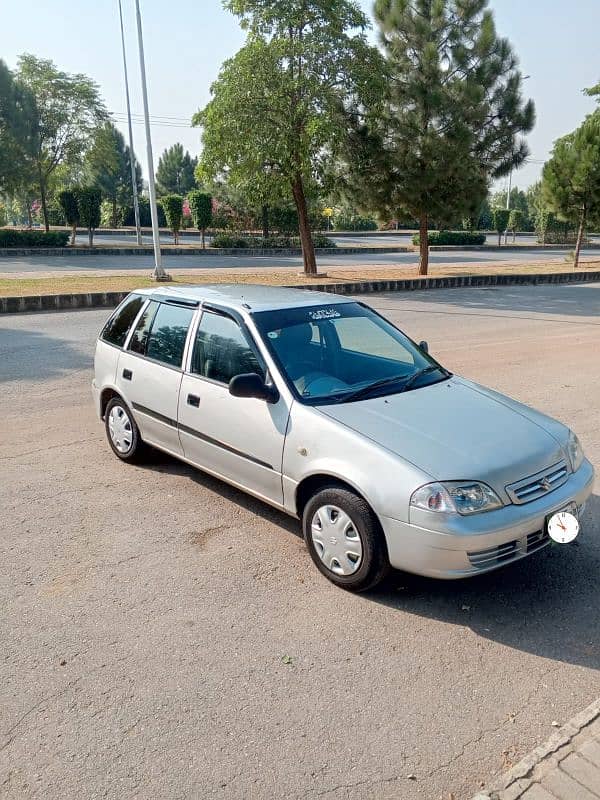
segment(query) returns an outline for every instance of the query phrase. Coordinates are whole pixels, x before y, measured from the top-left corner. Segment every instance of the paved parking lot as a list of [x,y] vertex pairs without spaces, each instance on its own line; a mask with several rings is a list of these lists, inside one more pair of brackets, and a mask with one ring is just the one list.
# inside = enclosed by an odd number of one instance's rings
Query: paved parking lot
[[[600,499],[597,492],[587,510],[584,531],[573,546],[555,546],[508,569],[467,582],[441,583],[396,573],[384,589],[356,597],[333,587],[311,566],[295,521],[184,465],[159,454],[145,467],[124,466],[111,454],[93,412],[89,389],[94,341],[106,311],[9,316],[0,319],[0,645],[0,798],[287,798],[441,800],[469,798],[488,778],[517,760],[597,696],[600,661]],[[600,468],[600,284],[435,291],[371,296],[366,300],[401,325],[415,340],[428,339],[431,351],[450,369],[499,389],[560,418],[576,430],[593,462]]]

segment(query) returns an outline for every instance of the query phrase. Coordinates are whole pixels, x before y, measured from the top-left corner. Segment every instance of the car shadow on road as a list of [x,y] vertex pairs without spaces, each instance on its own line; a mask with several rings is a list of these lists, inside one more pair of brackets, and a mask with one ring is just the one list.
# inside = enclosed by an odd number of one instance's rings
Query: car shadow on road
[[[600,670],[600,496],[594,495],[589,499],[579,539],[569,545],[551,544],[535,555],[487,574],[457,581],[436,580],[394,571],[382,586],[363,595],[365,599],[383,605],[396,612],[435,619],[460,626],[467,626],[483,638],[546,658]],[[204,488],[242,507],[295,536],[302,538],[300,523],[295,519],[227,484],[157,451],[145,467],[158,472],[186,476]]]
[[493,572],[463,580],[443,581],[394,572],[384,587],[369,594],[371,600],[402,612],[471,628],[478,635],[509,647],[553,660],[600,670],[600,496],[594,494],[588,502],[580,536],[570,546],[552,543],[539,553]]
[[[508,319],[512,316],[523,316],[527,314],[588,317],[596,319],[586,324],[600,324],[600,284],[539,284],[534,287],[530,285],[520,286],[503,286],[479,288],[470,287],[436,290],[421,290],[402,295],[406,301],[426,304],[432,308],[423,309],[423,313],[442,313],[447,314],[462,313],[466,310],[470,313],[492,314],[499,312]],[[380,311],[385,311],[385,299],[398,301],[398,293],[373,295],[373,305]],[[402,306],[396,305],[388,310],[396,312],[403,311]],[[438,303],[447,307],[437,312],[434,307]],[[457,306],[456,312],[447,306]]]
[[299,520],[292,517],[262,501],[207,473],[193,467],[167,454],[153,449],[151,455],[145,463],[137,465],[141,468],[161,473],[185,476],[203,488],[239,506],[296,536],[302,538],[301,526]]

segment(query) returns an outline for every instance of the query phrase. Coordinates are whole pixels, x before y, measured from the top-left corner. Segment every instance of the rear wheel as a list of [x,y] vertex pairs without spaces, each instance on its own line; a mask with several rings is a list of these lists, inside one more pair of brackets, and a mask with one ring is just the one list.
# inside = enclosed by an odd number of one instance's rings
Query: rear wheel
[[336,585],[351,591],[364,591],[373,587],[382,581],[390,568],[384,536],[376,516],[366,501],[347,489],[336,486],[328,486],[320,490],[308,501],[303,512],[303,532],[310,554],[319,570]]
[[141,439],[138,428],[131,412],[126,403],[120,397],[115,396],[108,403],[105,413],[105,429],[110,446],[117,457],[126,462],[134,462],[140,460],[144,453],[144,444]]

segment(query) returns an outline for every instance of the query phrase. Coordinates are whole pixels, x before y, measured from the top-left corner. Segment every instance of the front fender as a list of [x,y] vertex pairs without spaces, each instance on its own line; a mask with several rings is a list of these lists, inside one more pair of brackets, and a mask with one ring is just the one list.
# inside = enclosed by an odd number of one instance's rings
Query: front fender
[[283,478],[284,506],[292,513],[296,513],[296,491],[299,484],[307,478],[318,475],[329,476],[348,484],[367,501],[376,514],[408,521],[408,509],[410,497],[415,489],[430,481],[431,477],[408,462],[339,422],[326,416],[313,407],[294,402],[291,412],[283,453]]

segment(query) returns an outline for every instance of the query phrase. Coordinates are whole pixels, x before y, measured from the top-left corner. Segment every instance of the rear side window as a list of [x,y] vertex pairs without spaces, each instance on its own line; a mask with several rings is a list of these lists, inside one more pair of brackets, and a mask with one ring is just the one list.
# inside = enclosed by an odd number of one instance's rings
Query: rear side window
[[140,310],[144,302],[144,298],[138,295],[130,295],[109,320],[102,331],[100,337],[102,340],[119,347],[123,347],[125,342],[130,328],[133,322]]
[[145,309],[138,321],[135,327],[129,342],[128,349],[141,355],[145,355],[147,346],[150,329],[159,304],[152,300]]
[[195,310],[168,304],[160,304],[152,322],[146,345],[146,356],[153,359],[175,367],[181,366],[187,334]]

